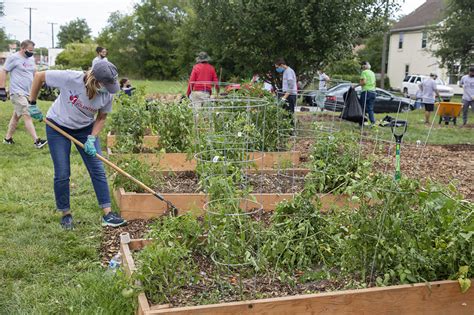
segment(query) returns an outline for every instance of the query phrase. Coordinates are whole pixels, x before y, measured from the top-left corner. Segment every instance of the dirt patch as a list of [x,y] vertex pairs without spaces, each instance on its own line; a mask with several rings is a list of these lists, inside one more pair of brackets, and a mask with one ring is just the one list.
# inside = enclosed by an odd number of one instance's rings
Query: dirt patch
[[[407,145],[402,144],[401,151],[401,171],[403,175],[413,178],[422,179],[429,179],[446,184],[453,183],[457,188],[460,193],[464,195],[466,199],[474,201],[474,192],[472,188],[474,184],[474,145],[465,144],[453,145],[429,145],[425,146]],[[376,157],[375,167],[379,172],[390,173],[394,172],[395,158],[395,151],[392,144],[379,145],[376,149],[373,145],[367,144],[368,152],[373,151]]]
[[[252,187],[252,192],[259,193],[293,193],[301,191],[303,189],[304,185],[303,175],[290,176],[293,174],[258,174],[247,174],[241,185],[241,188]],[[203,191],[199,183],[199,179],[195,172],[180,172],[172,175],[167,175],[156,184],[154,188],[157,191],[161,193],[197,193]]]
[[127,222],[129,223],[125,226],[117,228],[108,227],[104,227],[102,231],[102,240],[100,250],[100,261],[103,266],[107,266],[110,260],[120,249],[120,234],[123,232],[129,232],[132,239],[142,238],[148,231],[148,226],[155,220],[138,220],[132,220]]

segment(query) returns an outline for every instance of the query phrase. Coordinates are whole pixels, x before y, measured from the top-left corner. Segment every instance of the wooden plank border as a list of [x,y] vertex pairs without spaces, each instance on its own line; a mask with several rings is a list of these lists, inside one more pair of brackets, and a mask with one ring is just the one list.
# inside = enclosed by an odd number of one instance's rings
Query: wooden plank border
[[[228,315],[233,314],[273,314],[278,315],[287,314],[291,315],[298,314],[380,314],[384,315],[395,314],[429,314],[440,315],[445,314],[468,315],[474,314],[474,289],[470,288],[465,294],[461,293],[458,282],[448,280],[428,283],[419,283],[411,285],[403,285],[331,292],[254,300],[197,306],[172,308],[168,305],[150,305],[143,293],[139,294],[137,314],[144,315],[167,314],[179,315],[202,314]],[[128,244],[120,244],[124,255],[124,266],[128,275],[134,272],[129,266],[135,266],[132,255],[125,255],[128,248],[128,254],[132,246],[136,251],[141,249],[150,241],[142,239],[133,240]]]
[[[149,193],[140,193],[126,192],[122,187],[116,190],[114,195],[122,217],[127,220],[140,219],[148,219],[158,217],[167,212],[167,204],[161,201]],[[208,199],[207,195],[203,193],[163,193],[162,196],[171,202],[180,210],[180,214],[191,212],[196,215],[202,215],[204,212],[203,208]],[[258,203],[262,204],[264,211],[272,211],[276,209],[277,204],[285,200],[292,200],[295,194],[289,193],[282,194],[274,193],[256,193],[251,195]],[[357,206],[355,203],[350,201],[347,195],[319,194],[322,205],[321,210],[326,211],[334,207]]]

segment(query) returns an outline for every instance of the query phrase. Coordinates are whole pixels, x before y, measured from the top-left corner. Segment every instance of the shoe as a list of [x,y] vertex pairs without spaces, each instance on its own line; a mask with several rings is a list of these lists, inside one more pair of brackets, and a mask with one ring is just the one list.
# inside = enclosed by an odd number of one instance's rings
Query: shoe
[[39,138],[35,141],[34,145],[35,145],[37,149],[40,149],[47,144],[48,141],[47,140],[43,140]]
[[127,224],[127,221],[122,218],[121,217],[121,216],[115,213],[111,212],[109,212],[109,213],[103,216],[102,219],[102,226],[108,226],[115,227],[119,227]]
[[72,230],[74,229],[73,218],[71,214],[67,214],[62,217],[60,223],[62,228],[66,230]]
[[8,139],[4,138],[3,142],[4,144],[8,144],[12,145],[10,144],[15,144],[14,140],[13,139],[13,138]]

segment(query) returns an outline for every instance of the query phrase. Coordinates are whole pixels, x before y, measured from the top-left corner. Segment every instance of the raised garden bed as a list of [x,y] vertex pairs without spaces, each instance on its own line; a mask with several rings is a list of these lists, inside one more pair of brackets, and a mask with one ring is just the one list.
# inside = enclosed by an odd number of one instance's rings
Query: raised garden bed
[[[197,176],[192,172],[162,172],[163,179],[154,187],[165,199],[170,201],[177,206],[181,213],[188,212],[198,215],[202,215],[204,205],[209,199],[207,194],[203,193],[199,186]],[[263,206],[263,210],[268,211],[274,210],[277,204],[282,201],[292,199],[295,194],[303,189],[303,180],[279,175],[273,170],[257,170],[248,174],[247,184],[253,187],[253,192],[250,196]],[[163,215],[168,210],[166,204],[149,193],[126,192],[123,188],[118,188],[115,192],[115,199],[123,217],[128,220],[135,219],[145,219],[154,218]],[[350,205],[346,195],[319,194],[322,205],[322,209],[326,210],[336,206],[340,207]],[[297,174],[303,176],[309,171],[304,169],[292,170]]]
[[[143,138],[143,148],[148,149],[154,149],[159,147],[159,141],[160,137],[156,135],[145,135]],[[108,132],[107,136],[106,141],[107,148],[113,148],[116,144],[117,140],[117,136],[111,132]]]
[[[193,158],[189,158],[188,153],[155,153],[127,154],[114,153],[112,149],[108,146],[107,151],[109,157],[135,157],[151,166],[158,166],[161,170],[176,171],[193,171],[196,169],[197,161]],[[249,158],[250,159],[255,160],[255,166],[259,169],[267,169],[276,168],[280,165],[291,165],[294,167],[300,165],[301,161],[301,153],[297,151],[292,152],[251,152]]]
[[[435,281],[435,282],[372,288],[280,297],[245,301],[196,306],[174,307],[168,304],[162,305],[151,305],[147,299],[145,293],[139,293],[137,314],[143,315],[160,314],[292,314],[298,314],[387,314],[474,314],[474,289],[470,289],[465,293],[461,293],[458,281]],[[151,241],[143,239],[136,239],[127,244],[121,243],[121,250],[124,260],[123,264],[126,274],[130,276],[137,270],[131,251],[137,251],[142,249]]]

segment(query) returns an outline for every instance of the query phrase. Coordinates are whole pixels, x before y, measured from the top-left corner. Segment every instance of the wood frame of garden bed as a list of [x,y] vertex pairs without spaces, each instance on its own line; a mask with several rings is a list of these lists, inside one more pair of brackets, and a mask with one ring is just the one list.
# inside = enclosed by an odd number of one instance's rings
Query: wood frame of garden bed
[[[116,142],[116,136],[109,132],[107,135],[107,153],[109,157],[118,156],[122,156],[126,157],[135,156],[140,160],[150,165],[155,165],[163,170],[178,171],[195,171],[197,163],[194,158],[190,159],[187,153],[139,153],[135,154],[125,153],[113,153],[113,147]],[[249,152],[255,160],[254,163],[258,169],[271,169],[287,163],[294,167],[300,165],[301,152],[297,151],[284,151],[282,152]],[[156,148],[160,136],[144,136],[144,148]]]
[[[234,314],[371,314],[431,314],[438,315],[445,314],[468,315],[474,314],[474,289],[470,288],[465,294],[460,292],[459,282],[447,280],[428,283],[420,283],[409,285],[402,285],[330,292],[253,300],[196,306],[178,307],[172,307],[168,305],[151,305],[143,292],[139,294],[136,314],[141,315],[169,314],[178,315],[203,314],[223,315]],[[137,270],[131,252],[133,250],[140,250],[150,242],[150,240],[136,239],[128,243],[120,243],[123,260],[123,265],[126,273],[129,277]]]

